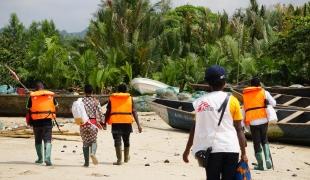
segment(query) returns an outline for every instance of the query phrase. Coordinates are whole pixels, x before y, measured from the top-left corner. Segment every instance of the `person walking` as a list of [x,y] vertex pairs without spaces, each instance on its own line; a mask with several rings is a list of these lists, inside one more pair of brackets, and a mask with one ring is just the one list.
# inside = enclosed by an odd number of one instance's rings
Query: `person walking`
[[89,167],[89,157],[91,157],[93,164],[96,165],[98,164],[98,161],[95,155],[96,155],[97,145],[97,139],[98,129],[102,128],[103,127],[99,124],[104,124],[104,115],[101,109],[101,106],[99,100],[94,97],[93,96],[93,89],[91,85],[85,85],[84,89],[85,95],[86,96],[82,98],[82,101],[84,105],[86,113],[89,118],[89,120],[85,123],[81,125],[80,126],[80,134],[83,141],[83,153],[85,162],[84,163],[84,167]]
[[131,96],[127,91],[127,87],[124,83],[118,86],[118,92],[111,95],[107,106],[106,117],[106,122],[112,126],[112,135],[114,140],[114,144],[117,158],[117,161],[113,165],[122,165],[122,139],[124,144],[124,161],[125,163],[129,162],[130,158],[129,154],[130,146],[130,133],[132,133],[132,124],[134,119],[137,124],[139,133],[143,132],[138,119],[138,116],[135,110],[133,100]]
[[[51,142],[52,136],[52,131],[53,125],[52,120],[56,118],[56,106],[58,105],[54,97],[54,93],[48,90],[44,90],[44,86],[42,82],[38,81],[35,85],[35,91],[30,93],[30,97],[27,104],[28,111],[30,114],[30,119],[29,125],[33,127],[33,129],[35,140],[35,147],[38,158],[34,163],[43,164],[43,160],[47,166],[52,166],[51,158],[51,154],[52,146]],[[44,141],[44,160],[43,157],[43,148],[42,141]]]
[[269,144],[268,143],[267,133],[268,127],[268,121],[266,109],[268,104],[274,106],[276,105],[276,102],[269,92],[265,90],[261,87],[259,78],[256,77],[251,80],[251,86],[244,89],[243,92],[243,96],[245,115],[245,124],[250,125],[250,129],[253,141],[255,155],[257,162],[257,166],[254,167],[255,170],[264,170],[263,155],[263,151],[265,155],[265,160],[267,169],[271,169],[273,165],[272,163]]
[[[205,80],[209,85],[211,89],[211,92],[199,98],[192,103],[195,110],[196,116],[195,124],[191,129],[189,137],[183,156],[183,160],[187,163],[189,162],[188,157],[192,146],[193,155],[202,150],[211,150],[206,167],[205,168],[207,180],[232,180],[234,177],[239,159],[239,153],[241,149],[241,160],[247,162],[246,147],[247,143],[242,128],[241,122],[243,118],[238,100],[233,96],[223,91],[226,77],[224,68],[216,65],[214,65],[207,69],[205,75]],[[221,115],[221,111],[223,111],[223,115]]]

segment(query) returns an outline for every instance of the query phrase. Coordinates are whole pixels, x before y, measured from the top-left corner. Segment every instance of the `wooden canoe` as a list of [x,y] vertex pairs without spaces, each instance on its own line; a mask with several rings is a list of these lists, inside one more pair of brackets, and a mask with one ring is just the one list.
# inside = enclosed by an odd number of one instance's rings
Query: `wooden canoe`
[[[271,94],[275,100],[276,100],[277,104],[276,108],[281,109],[290,109],[297,110],[310,111],[310,107],[309,109],[310,103],[310,98],[306,97],[295,96],[289,95],[279,94],[271,93]],[[242,103],[243,103],[243,97],[241,93],[233,89],[230,89],[230,90],[235,97]]]
[[[268,135],[270,140],[292,143],[295,144],[310,145],[310,111],[308,112],[289,109],[281,109],[277,110],[278,122],[274,123],[269,126]],[[194,123],[195,119],[195,114],[193,111],[192,103],[188,102],[174,101],[170,100],[158,99],[153,100],[155,101],[150,101],[149,104],[150,108],[155,112],[169,125],[174,128],[184,130],[190,130]]]
[[306,86],[308,87],[302,87],[298,88],[294,87],[265,87],[265,89],[272,93],[284,94],[291,95],[295,96],[308,97],[310,98],[310,86]]
[[[266,90],[272,93],[288,95],[297,96],[306,97],[310,98],[310,86],[306,86],[306,87],[269,87],[264,87]],[[199,91],[209,91],[209,86],[205,84],[189,84],[193,89]],[[243,88],[240,86],[227,86],[226,90],[229,90],[231,87],[241,92]]]
[[190,104],[192,103],[178,101],[168,100],[158,99],[153,100],[155,101],[150,101],[148,102],[151,109],[152,110],[158,114],[168,125],[174,128],[184,130],[190,130],[195,120],[195,113],[193,113],[194,110],[192,105]]
[[[25,116],[26,112],[26,103],[29,97],[30,96],[12,95],[0,95],[0,116],[5,117],[5,116],[16,117],[21,116]],[[57,116],[60,117],[72,117],[71,108],[73,102],[79,98],[84,96],[70,95],[56,95],[55,97],[56,99],[59,104],[59,106],[57,110]],[[95,95],[100,101],[101,105],[105,104],[108,100],[108,96],[106,95]]]

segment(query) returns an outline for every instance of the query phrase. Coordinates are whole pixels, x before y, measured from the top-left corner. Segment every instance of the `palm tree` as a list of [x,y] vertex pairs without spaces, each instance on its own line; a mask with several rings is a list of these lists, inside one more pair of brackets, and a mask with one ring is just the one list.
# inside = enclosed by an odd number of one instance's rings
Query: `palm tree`
[[124,54],[125,59],[119,59],[116,64],[108,64],[114,67],[120,67],[128,63],[135,67],[135,71],[132,72],[134,76],[140,75],[147,76],[151,63],[151,59],[156,60],[160,50],[157,45],[159,36],[161,29],[160,27],[161,23],[160,12],[157,11],[160,4],[158,4],[151,6],[148,0],[134,0],[132,1],[116,0],[114,1],[107,1],[101,4],[100,8],[96,14],[95,19],[91,21],[90,28],[87,39],[102,60],[107,62],[105,55],[109,50],[116,49]]

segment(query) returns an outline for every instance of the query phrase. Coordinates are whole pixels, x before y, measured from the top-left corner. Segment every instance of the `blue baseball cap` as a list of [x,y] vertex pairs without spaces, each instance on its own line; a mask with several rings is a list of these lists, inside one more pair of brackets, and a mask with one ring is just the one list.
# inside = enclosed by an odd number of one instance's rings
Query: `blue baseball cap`
[[216,65],[212,65],[212,66],[206,69],[205,76],[205,81],[207,82],[221,80],[225,80],[226,78],[226,73],[224,68],[220,66]]

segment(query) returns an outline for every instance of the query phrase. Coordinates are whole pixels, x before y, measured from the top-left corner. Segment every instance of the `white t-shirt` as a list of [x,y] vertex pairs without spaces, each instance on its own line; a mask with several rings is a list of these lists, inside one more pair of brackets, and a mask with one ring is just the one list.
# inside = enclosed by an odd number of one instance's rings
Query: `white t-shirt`
[[[192,149],[193,155],[200,150],[205,150],[212,145],[212,153],[221,152],[228,152],[239,153],[240,148],[236,130],[233,124],[234,120],[242,120],[242,117],[240,109],[240,105],[236,98],[232,96],[230,98],[223,116],[222,123],[218,126],[219,121],[221,112],[218,112],[218,110],[224,101],[227,95],[227,93],[220,91],[216,91],[207,94],[199,98],[193,102],[193,106],[195,110],[196,116],[196,120],[195,131]],[[233,118],[234,115],[231,113],[236,110],[231,109],[232,107],[237,108],[237,118]],[[236,104],[237,101],[237,107],[231,105]]]

